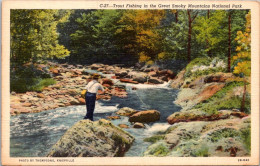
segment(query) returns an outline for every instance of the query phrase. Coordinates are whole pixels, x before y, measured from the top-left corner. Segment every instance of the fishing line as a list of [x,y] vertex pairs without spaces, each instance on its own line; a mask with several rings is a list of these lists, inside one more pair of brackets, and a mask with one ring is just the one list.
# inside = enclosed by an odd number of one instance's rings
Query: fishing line
[[143,101],[138,94],[136,90],[136,94],[139,99],[141,102],[146,108],[147,109],[149,109],[148,105],[143,102]]
[[[141,102],[146,108],[147,109],[149,109],[148,105],[143,102],[143,101],[138,94],[136,90],[136,95]],[[119,79],[118,81],[113,84],[115,85],[119,82],[121,81]]]

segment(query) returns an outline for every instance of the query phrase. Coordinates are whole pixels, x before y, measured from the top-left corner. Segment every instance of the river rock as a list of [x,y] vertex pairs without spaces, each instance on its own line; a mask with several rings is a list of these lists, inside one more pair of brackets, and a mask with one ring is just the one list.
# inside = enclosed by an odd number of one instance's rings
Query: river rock
[[44,98],[46,96],[44,94],[40,93],[36,95],[38,96],[36,97],[40,98]]
[[146,77],[136,77],[132,79],[134,80],[132,81],[135,81],[139,83],[144,83],[148,80],[147,79]]
[[116,69],[112,66],[107,66],[106,65],[105,70],[110,71],[114,71]]
[[109,79],[105,78],[101,81],[103,81],[102,84],[107,84],[111,86],[113,86],[113,81]]
[[72,96],[75,96],[80,94],[76,91],[78,90],[72,89],[68,89],[66,93]]
[[155,84],[162,84],[164,82],[160,80],[155,78],[151,78],[147,81],[150,83]]
[[171,115],[167,118],[168,123],[171,124],[182,122],[199,121],[210,121],[222,119],[226,119],[229,118],[230,114],[231,113],[221,112],[217,113],[219,114],[211,114],[201,111],[195,109],[193,110],[186,111],[180,112],[176,112]]
[[83,105],[86,103],[84,98],[79,98],[79,102],[82,106]]
[[103,64],[93,64],[89,67],[93,70],[96,70],[103,67]]
[[133,79],[120,79],[121,82],[130,83],[134,84],[138,84],[138,82],[136,81],[131,80]]
[[122,108],[118,111],[115,113],[122,116],[130,116],[136,113],[137,113],[137,111],[131,108],[127,107],[124,107]]
[[107,119],[112,120],[120,119],[120,117],[118,116],[107,116]]
[[145,128],[145,125],[142,123],[136,122],[133,126],[133,128]]
[[50,70],[53,74],[58,75],[59,74],[59,70],[54,68],[50,69]]
[[115,72],[115,76],[119,77],[117,78],[122,78],[128,75],[127,71],[123,70],[121,71],[120,71],[116,73]]
[[152,71],[147,74],[152,77],[157,77],[158,76],[156,72],[154,71]]
[[121,128],[129,128],[129,126],[125,124],[119,124],[118,126]]
[[111,122],[107,120],[101,119],[101,120],[93,122],[89,120],[82,120],[73,125],[60,139],[52,148],[46,157],[116,157],[123,156],[125,152],[129,149],[134,140],[133,136],[132,136],[118,127],[114,126]]
[[32,103],[23,103],[22,106],[27,107],[31,107],[32,105]]
[[145,111],[141,111],[134,114],[129,117],[129,121],[132,122],[146,122],[146,123],[150,122],[154,122],[160,120],[160,112],[156,110],[147,110]]
[[75,99],[74,99],[68,103],[71,105],[80,105],[81,104],[80,101],[79,101]]

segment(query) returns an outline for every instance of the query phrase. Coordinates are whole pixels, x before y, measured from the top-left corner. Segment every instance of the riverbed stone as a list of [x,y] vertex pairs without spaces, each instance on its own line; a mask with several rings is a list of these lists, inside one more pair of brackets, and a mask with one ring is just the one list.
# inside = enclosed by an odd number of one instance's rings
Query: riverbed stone
[[125,124],[119,124],[118,126],[121,128],[129,128],[129,126]]
[[145,128],[145,125],[142,123],[136,122],[133,126],[133,128]]
[[107,116],[107,119],[112,120],[120,119],[120,116]]
[[162,80],[155,78],[150,78],[148,81],[149,83],[154,84],[162,84],[164,82]]
[[89,120],[82,120],[73,125],[60,139],[51,149],[47,156],[48,157],[116,157],[123,156],[125,152],[129,149],[135,138],[129,134],[118,127],[114,126],[109,120],[102,119],[94,122]]
[[38,96],[36,97],[43,98],[46,96],[44,94],[40,93],[36,95]]
[[131,108],[127,107],[124,107],[122,108],[118,111],[115,113],[122,116],[130,116],[134,114],[135,113],[137,113],[137,111]]
[[148,110],[144,111],[140,111],[130,116],[129,119],[130,122],[143,122],[147,123],[150,122],[154,122],[160,120],[160,112],[156,110]]

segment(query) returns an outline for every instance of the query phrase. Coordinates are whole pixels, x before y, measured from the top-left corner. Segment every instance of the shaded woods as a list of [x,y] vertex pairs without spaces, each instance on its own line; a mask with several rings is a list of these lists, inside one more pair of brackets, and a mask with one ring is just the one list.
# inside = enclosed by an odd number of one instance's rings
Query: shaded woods
[[[20,90],[16,87],[17,83],[30,84],[39,84],[39,80],[50,77],[35,67],[35,64],[42,64],[52,60],[65,63],[82,64],[102,63],[107,64],[120,64],[132,66],[138,63],[142,65],[150,65],[155,64],[165,68],[171,69],[177,72],[184,68],[190,61],[196,58],[218,58],[222,60],[227,64],[226,71],[231,73],[237,65],[239,61],[233,61],[232,57],[236,55],[240,50],[236,49],[240,44],[237,40],[237,32],[245,32],[246,26],[246,16],[249,10],[11,10],[11,90]],[[24,77],[34,78],[27,81],[23,80]],[[38,87],[32,87],[24,89],[32,90]]]

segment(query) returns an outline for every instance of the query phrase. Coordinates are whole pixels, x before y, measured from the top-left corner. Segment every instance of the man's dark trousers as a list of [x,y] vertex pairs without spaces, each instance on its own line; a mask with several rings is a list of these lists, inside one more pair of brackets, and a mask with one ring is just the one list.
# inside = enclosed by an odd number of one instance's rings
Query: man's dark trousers
[[93,93],[87,92],[85,96],[86,106],[87,110],[86,117],[85,115],[84,119],[91,119],[89,120],[93,121],[93,115],[95,107],[96,95],[97,94]]

